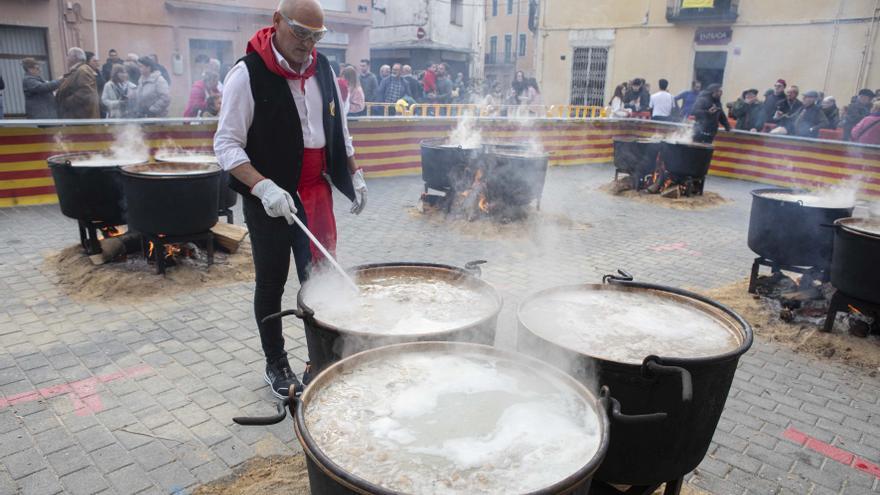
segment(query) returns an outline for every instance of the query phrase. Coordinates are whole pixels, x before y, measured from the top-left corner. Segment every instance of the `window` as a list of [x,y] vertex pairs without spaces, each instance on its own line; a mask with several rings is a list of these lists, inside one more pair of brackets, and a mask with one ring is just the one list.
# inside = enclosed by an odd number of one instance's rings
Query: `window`
[[488,63],[493,64],[497,63],[497,50],[498,40],[497,36],[491,36],[489,44],[489,58]]
[[451,0],[450,7],[451,5],[451,16],[450,20],[451,24],[462,26],[463,24],[463,0]]
[[603,47],[586,47],[584,48],[575,48],[573,57],[570,104],[575,105],[587,105],[604,106],[604,99],[607,65],[608,49]]
[[492,0],[492,16],[497,16],[498,14],[498,0]]
[[507,0],[507,13],[508,15],[513,14],[513,8],[514,0]]
[[519,34],[518,57],[525,57],[527,49],[527,38],[526,34]]
[[508,63],[512,62],[512,35],[506,33],[504,41],[504,63]]

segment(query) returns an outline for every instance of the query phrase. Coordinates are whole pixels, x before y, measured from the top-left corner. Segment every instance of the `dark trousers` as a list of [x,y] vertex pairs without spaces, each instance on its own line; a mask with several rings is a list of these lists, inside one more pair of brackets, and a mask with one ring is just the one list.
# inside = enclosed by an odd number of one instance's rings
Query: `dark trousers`
[[652,116],[652,120],[656,121],[665,122],[671,122],[674,120],[669,116]]
[[[249,195],[242,195],[244,214],[251,240],[256,279],[254,298],[254,311],[260,334],[261,344],[268,363],[287,356],[282,330],[282,323],[280,319],[264,323],[260,321],[266,316],[281,311],[281,300],[288,277],[291,253],[293,254],[299,281],[304,282],[308,276],[307,270],[311,259],[309,240],[305,233],[296,225],[289,226],[284,218],[274,218],[267,215],[259,199]],[[298,211],[297,215],[302,222],[307,225],[303,206],[298,197],[294,196]]]

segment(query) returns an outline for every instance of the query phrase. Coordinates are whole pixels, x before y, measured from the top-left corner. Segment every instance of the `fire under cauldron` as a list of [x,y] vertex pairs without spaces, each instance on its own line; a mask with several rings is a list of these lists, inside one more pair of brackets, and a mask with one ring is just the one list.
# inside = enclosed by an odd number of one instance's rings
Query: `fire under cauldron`
[[[289,407],[297,436],[306,456],[312,495],[368,494],[389,495],[433,492],[440,485],[449,493],[475,494],[488,493],[569,494],[585,495],[609,444],[609,416],[615,407],[605,388],[596,396],[572,377],[539,360],[481,345],[463,343],[421,342],[388,346],[359,353],[334,364],[315,378],[302,394],[280,402],[276,416],[257,418],[233,418],[238,425],[267,425],[282,422]],[[508,432],[506,444],[487,447],[484,438],[500,431]],[[343,420],[350,430],[341,436],[335,422]],[[351,395],[350,387],[357,387],[360,393]],[[406,412],[394,413],[405,406]]]
[[484,187],[483,192],[488,203],[487,209],[500,211],[503,216],[518,217],[522,214],[510,214],[511,210],[520,210],[534,200],[539,210],[549,161],[549,154],[531,150],[529,146],[504,143],[491,143],[469,148],[448,144],[444,138],[421,141],[421,161],[425,195],[431,189],[444,192],[444,210],[449,211],[452,207],[456,197],[478,187]]
[[705,183],[705,179],[709,170],[713,154],[713,146],[708,144],[664,140],[660,151],[660,155],[664,169],[672,183],[683,185],[685,189],[684,196],[690,196],[694,194],[702,195]]
[[[217,206],[219,201],[221,172],[219,166],[212,164],[186,163],[152,163],[122,167],[121,175],[129,228],[141,232],[145,240],[154,244],[161,254],[165,245],[192,241],[206,243],[209,264],[213,262],[213,234],[209,231],[217,222]],[[156,257],[158,273],[164,273],[164,257],[160,255]]]
[[90,153],[75,153],[49,157],[47,161],[52,174],[62,213],[68,217],[78,220],[81,243],[88,254],[95,254],[101,252],[97,230],[126,224],[126,216],[120,174],[120,166],[146,163],[146,159],[123,159]]
[[769,266],[774,273],[784,270],[800,273],[811,273],[813,277],[826,281],[831,261],[834,233],[830,226],[839,219],[851,216],[854,208],[853,202],[822,198],[806,190],[782,188],[766,188],[752,191],[752,203],[748,234],[748,247],[758,255],[753,264],[750,279],[749,292],[754,293],[760,266]]
[[[218,206],[218,215],[226,217],[228,224],[234,224],[234,216],[232,208],[237,202],[238,194],[229,187],[230,176],[228,171],[221,169],[221,185]],[[157,162],[174,163],[186,163],[217,164],[216,156],[211,152],[171,152],[158,154],[154,157]]]
[[663,286],[633,282],[631,276],[620,271],[621,276],[606,276],[604,285],[586,285],[552,288],[534,294],[523,301],[518,310],[519,328],[517,346],[519,350],[552,363],[571,363],[573,375],[586,383],[609,387],[625,414],[650,415],[639,421],[612,418],[610,449],[594,478],[605,483],[634,486],[628,493],[649,494],[665,483],[668,495],[678,493],[684,476],[698,466],[708,450],[732,383],[738,360],[751,346],[753,337],[750,326],[736,313],[714,301],[690,292]]
[[655,139],[627,137],[627,138],[613,138],[615,174],[614,180],[618,180],[619,174],[623,173],[627,174],[632,182],[632,186],[635,191],[645,188],[644,178],[655,170],[659,153],[662,146],[662,141]]
[[[381,299],[353,298],[349,301],[339,297],[340,291],[335,287],[330,290],[342,304],[362,304],[354,313],[333,304],[321,310],[326,301],[327,279],[315,278],[308,281],[301,287],[297,297],[297,309],[284,311],[266,318],[277,318],[293,315],[303,320],[308,346],[311,373],[316,374],[338,360],[355,353],[389,344],[418,341],[454,341],[493,345],[498,317],[502,306],[502,298],[492,286],[479,278],[481,261],[467,263],[464,269],[442,264],[404,262],[364,265],[353,268],[350,272],[362,291],[384,290],[383,285],[388,287],[387,292],[397,292],[386,302]],[[423,318],[430,304],[444,304],[429,300],[421,300],[411,287],[432,283],[464,291],[472,306],[466,318],[430,321],[429,315]],[[452,312],[464,310],[453,306]]]
[[830,272],[831,282],[836,291],[831,301],[823,330],[829,333],[832,329],[837,312],[847,312],[854,308],[861,313],[872,313],[875,318],[880,317],[880,252],[880,218],[841,218],[834,221],[833,251]]

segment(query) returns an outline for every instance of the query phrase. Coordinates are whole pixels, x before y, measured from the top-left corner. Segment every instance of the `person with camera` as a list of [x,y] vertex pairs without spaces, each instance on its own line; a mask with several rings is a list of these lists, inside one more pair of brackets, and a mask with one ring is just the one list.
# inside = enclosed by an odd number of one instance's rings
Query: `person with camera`
[[703,143],[710,144],[713,142],[718,130],[719,125],[723,125],[726,130],[730,131],[730,125],[722,108],[722,104],[720,99],[723,94],[721,84],[711,84],[698,98],[693,108],[693,113],[695,120],[693,132],[693,141],[697,143]]
[[102,102],[107,109],[107,114],[108,118],[124,118],[131,117],[135,107],[133,101],[137,86],[130,82],[128,78],[128,73],[125,67],[120,64],[112,66],[110,81],[104,87],[102,94]]

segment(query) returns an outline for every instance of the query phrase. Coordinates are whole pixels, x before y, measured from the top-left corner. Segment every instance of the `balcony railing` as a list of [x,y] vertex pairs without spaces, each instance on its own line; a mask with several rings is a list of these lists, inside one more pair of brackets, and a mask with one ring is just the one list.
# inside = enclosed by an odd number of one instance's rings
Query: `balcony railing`
[[735,22],[738,16],[738,8],[739,0],[714,0],[712,7],[704,8],[683,8],[684,0],[667,0],[667,20],[672,23],[701,23],[710,22],[731,23]]

